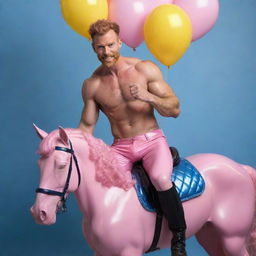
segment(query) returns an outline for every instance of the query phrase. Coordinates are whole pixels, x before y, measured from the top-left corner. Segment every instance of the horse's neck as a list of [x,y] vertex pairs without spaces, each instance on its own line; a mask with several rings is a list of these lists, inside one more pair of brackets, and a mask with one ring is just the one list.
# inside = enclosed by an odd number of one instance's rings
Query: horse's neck
[[78,141],[76,145],[75,151],[77,151],[77,156],[81,172],[81,183],[79,188],[75,193],[82,213],[89,217],[94,215],[101,214],[107,207],[113,210],[119,207],[121,201],[122,203],[126,197],[128,201],[131,198],[132,190],[126,191],[120,188],[114,187],[109,188],[103,185],[96,180],[96,166],[94,162],[89,158],[89,154],[88,145],[86,141]]
[[76,197],[78,201],[80,209],[84,216],[86,216],[87,221],[89,221],[96,217],[105,215],[106,219],[109,213],[118,215],[122,207],[123,211],[129,204],[129,200],[134,200],[135,195],[133,194],[135,193],[133,189],[126,191],[120,188],[116,187],[106,187],[96,180],[95,176],[96,168],[93,162],[89,160],[82,165],[82,171],[81,184],[79,188],[76,192]]
[[76,142],[75,143],[74,147],[76,154],[81,174],[81,180],[79,188],[75,192],[76,197],[78,201],[82,213],[87,215],[91,215],[91,211],[95,211],[97,208],[97,204],[101,202],[98,201],[101,200],[106,192],[107,189],[100,184],[100,183],[96,181],[95,177],[96,169],[94,162],[89,158],[89,148],[87,142],[84,140],[72,140]]
[[75,193],[81,210],[84,215],[89,219],[93,216],[101,215],[105,211],[105,207],[109,207],[114,208],[118,207],[118,203],[115,204],[113,200],[114,197],[118,197],[126,191],[115,187],[110,188],[103,186],[100,182],[96,181],[95,176],[95,164],[91,161],[89,161],[85,164],[83,164],[82,171],[81,184],[79,188]]

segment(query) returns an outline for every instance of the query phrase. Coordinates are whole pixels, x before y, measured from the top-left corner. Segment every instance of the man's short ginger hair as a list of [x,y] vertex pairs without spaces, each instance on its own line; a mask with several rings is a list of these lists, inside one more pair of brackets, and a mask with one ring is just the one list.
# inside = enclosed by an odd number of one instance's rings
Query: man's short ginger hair
[[118,24],[109,20],[103,19],[101,19],[90,25],[89,32],[90,35],[92,39],[97,35],[103,35],[109,31],[112,30],[119,36],[120,28]]

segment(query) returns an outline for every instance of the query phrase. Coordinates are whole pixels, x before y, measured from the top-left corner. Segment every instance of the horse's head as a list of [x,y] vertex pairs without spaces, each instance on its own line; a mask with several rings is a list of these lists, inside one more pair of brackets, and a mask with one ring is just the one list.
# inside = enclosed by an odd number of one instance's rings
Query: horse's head
[[31,212],[35,220],[39,224],[49,225],[55,223],[56,219],[56,213],[65,210],[65,203],[68,193],[75,191],[79,187],[80,181],[80,172],[75,153],[67,132],[62,127],[48,134],[34,125],[36,131],[38,135],[42,140],[38,152],[41,157],[38,162],[40,170],[40,184],[38,189],[36,190],[37,194],[35,203],[31,208]]

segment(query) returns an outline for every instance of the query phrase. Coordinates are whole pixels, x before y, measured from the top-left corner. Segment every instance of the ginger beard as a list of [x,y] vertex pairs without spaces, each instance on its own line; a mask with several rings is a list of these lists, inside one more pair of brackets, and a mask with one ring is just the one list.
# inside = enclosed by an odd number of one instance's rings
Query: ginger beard
[[99,60],[100,60],[100,61],[104,66],[109,67],[113,66],[118,60],[120,56],[120,52],[119,50],[114,52],[113,52],[110,54],[105,54],[101,55],[99,54],[97,55]]

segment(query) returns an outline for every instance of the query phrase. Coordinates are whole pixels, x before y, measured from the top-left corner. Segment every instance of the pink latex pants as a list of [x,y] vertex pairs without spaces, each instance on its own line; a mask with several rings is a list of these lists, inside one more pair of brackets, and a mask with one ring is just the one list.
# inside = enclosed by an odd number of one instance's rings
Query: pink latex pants
[[172,187],[172,183],[170,177],[172,170],[173,162],[172,158],[166,138],[163,133],[161,129],[157,129],[150,132],[130,138],[119,139],[115,139],[111,147],[115,153],[118,160],[121,165],[128,171],[130,171],[134,162],[141,160],[145,169],[149,176],[151,181],[155,187],[159,191],[164,191],[169,189]]

